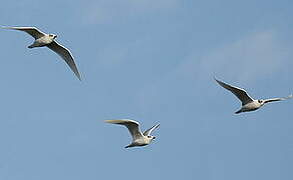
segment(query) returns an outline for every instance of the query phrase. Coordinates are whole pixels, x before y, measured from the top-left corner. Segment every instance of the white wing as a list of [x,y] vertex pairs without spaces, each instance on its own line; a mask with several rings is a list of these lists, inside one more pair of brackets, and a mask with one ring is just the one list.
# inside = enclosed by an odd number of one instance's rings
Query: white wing
[[244,105],[248,103],[253,101],[254,100],[250,97],[249,96],[246,91],[237,87],[232,86],[220,81],[215,78],[214,78],[219,85],[220,85],[231,92],[237,97],[239,98],[242,103],[242,105]]
[[130,133],[132,136],[133,140],[138,139],[142,137],[143,137],[143,136],[139,128],[139,123],[133,120],[127,119],[122,119],[120,120],[106,120],[105,122],[114,124],[125,125],[128,129]]
[[273,98],[264,100],[264,103],[267,103],[276,101],[280,101],[289,99],[293,98],[293,95],[289,95],[289,96],[281,98]]
[[149,136],[154,130],[160,126],[160,124],[156,124],[158,125],[155,125],[147,130],[142,134],[145,136]]
[[68,65],[77,77],[80,81],[81,79],[81,78],[77,68],[74,62],[74,60],[72,56],[70,51],[66,48],[59,44],[55,41],[53,41],[53,42],[47,45],[47,47],[54,51],[56,53],[63,58]]
[[36,39],[40,38],[41,37],[45,36],[45,33],[41,32],[41,31],[34,27],[2,27],[5,29],[10,29],[23,31],[27,33]]

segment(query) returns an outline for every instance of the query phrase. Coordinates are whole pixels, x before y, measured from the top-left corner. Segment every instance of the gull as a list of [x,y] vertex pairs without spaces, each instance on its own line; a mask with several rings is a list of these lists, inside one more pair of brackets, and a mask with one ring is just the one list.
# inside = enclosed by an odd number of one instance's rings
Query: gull
[[42,32],[35,27],[1,27],[4,29],[9,29],[23,31],[27,33],[32,36],[35,40],[28,48],[42,47],[46,47],[45,46],[52,50],[60,56],[68,65],[80,81],[81,79],[81,78],[70,51],[66,48],[61,45],[55,40],[57,37],[57,35],[53,34],[46,34]]
[[292,94],[286,97],[280,98],[263,99],[255,100],[249,96],[245,90],[234,86],[229,85],[214,78],[219,85],[230,91],[242,102],[242,106],[240,110],[236,111],[235,114],[237,114],[243,112],[254,111],[258,109],[264,105],[264,104],[276,101],[280,101],[288,99],[293,98]]
[[139,125],[140,127],[139,123],[133,120],[127,119],[121,119],[119,120],[106,120],[105,122],[114,124],[125,125],[128,129],[133,139],[131,144],[127,145],[125,148],[133,147],[138,146],[144,146],[149,144],[157,137],[149,135],[153,132],[151,131],[153,131],[161,125],[159,124],[155,125],[144,132],[142,133],[140,130]]

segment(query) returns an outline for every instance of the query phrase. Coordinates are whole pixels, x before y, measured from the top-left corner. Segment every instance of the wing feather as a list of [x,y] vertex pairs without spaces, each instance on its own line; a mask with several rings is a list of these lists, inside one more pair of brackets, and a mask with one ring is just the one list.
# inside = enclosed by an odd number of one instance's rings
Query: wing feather
[[76,65],[72,56],[71,52],[66,48],[61,45],[55,41],[54,41],[48,45],[47,46],[48,48],[52,50],[60,56],[61,56],[64,61],[65,59],[65,61],[67,64],[71,69],[80,81],[81,79],[81,78]]
[[281,98],[273,98],[264,100],[264,103],[274,102],[277,101],[281,101],[293,98],[293,95],[289,95],[289,96]]
[[242,103],[242,105],[244,105],[248,103],[253,101],[253,99],[248,95],[246,91],[240,88],[229,85],[223,82],[218,80],[215,78],[216,81],[219,85],[233,93]]
[[148,129],[143,133],[144,136],[148,136],[156,129],[161,125],[159,124],[157,124]]
[[40,38],[41,37],[45,36],[45,33],[42,32],[35,27],[2,27],[5,29],[9,29],[23,31],[27,33],[36,39]]
[[123,119],[119,120],[107,120],[104,122],[115,124],[123,125],[127,127],[133,139],[133,140],[141,138],[143,136],[139,128],[139,123],[133,120],[127,119]]

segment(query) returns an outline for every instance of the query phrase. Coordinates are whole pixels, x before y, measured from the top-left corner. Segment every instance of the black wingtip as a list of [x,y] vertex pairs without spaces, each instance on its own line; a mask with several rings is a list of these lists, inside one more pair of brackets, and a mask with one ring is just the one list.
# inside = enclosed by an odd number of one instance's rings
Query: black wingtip
[[217,76],[213,76],[213,79],[217,82],[221,82],[215,77]]
[[79,80],[80,81],[82,81],[81,77],[78,71],[76,73],[74,70],[74,73]]
[[223,84],[223,82],[219,80],[215,77],[214,78],[214,79],[217,83],[221,85],[222,82]]

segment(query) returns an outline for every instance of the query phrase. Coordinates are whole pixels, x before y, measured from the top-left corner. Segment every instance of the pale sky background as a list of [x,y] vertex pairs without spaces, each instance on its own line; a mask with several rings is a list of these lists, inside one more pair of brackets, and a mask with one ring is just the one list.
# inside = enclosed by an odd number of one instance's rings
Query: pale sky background
[[[215,83],[213,76],[248,90],[251,96],[257,98],[265,98],[286,96],[293,92],[292,74],[293,56],[293,0],[248,0],[244,1],[225,0],[56,0],[2,0],[0,8],[0,26],[36,26],[44,32],[58,34],[57,41],[71,49],[83,79],[80,83],[63,61],[53,52],[46,48],[32,49],[26,48],[34,41],[30,36],[22,32],[1,29],[0,80],[1,84],[0,97],[0,180],[115,180],[120,179],[139,180],[181,180],[293,180],[293,124],[292,117],[293,101],[280,102],[268,105],[255,112],[236,115],[232,114],[240,108],[240,103],[232,94]],[[131,118],[140,122],[143,130],[159,122],[162,126],[153,133],[157,138],[151,145],[141,148],[124,149],[132,141],[125,127],[103,123],[104,119]]]

